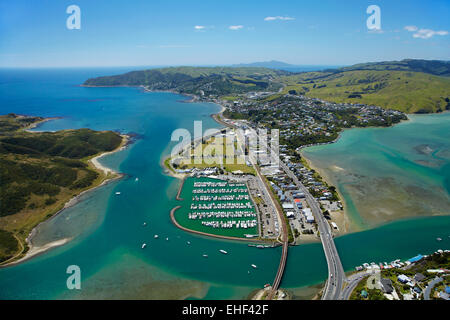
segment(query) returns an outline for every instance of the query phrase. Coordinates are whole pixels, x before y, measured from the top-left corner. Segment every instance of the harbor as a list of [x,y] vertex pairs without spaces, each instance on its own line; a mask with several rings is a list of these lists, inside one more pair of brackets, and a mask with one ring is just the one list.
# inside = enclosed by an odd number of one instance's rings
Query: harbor
[[184,180],[182,189],[179,193],[181,198],[184,199],[183,204],[178,209],[174,211],[174,218],[178,224],[187,229],[207,234],[236,238],[249,239],[253,239],[259,237],[257,213],[246,183],[242,182],[234,182],[223,180],[203,177],[199,178],[189,177]]

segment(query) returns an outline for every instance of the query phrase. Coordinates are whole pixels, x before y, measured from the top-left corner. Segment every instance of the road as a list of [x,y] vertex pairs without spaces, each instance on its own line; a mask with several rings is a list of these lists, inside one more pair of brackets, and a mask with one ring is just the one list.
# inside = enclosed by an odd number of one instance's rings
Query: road
[[424,300],[430,300],[430,294],[435,285],[443,281],[443,278],[439,277],[435,277],[434,279],[430,281],[424,291]]
[[331,229],[327,221],[323,215],[322,211],[316,199],[312,196],[307,188],[302,184],[291,170],[280,160],[280,166],[285,172],[294,182],[297,186],[305,195],[307,203],[311,209],[317,223],[320,236],[328,266],[328,279],[325,285],[324,291],[322,295],[322,300],[337,300],[342,297],[341,292],[343,285],[346,280],[345,273],[338,253],[334,242]]
[[363,271],[350,275],[346,280],[347,285],[341,290],[341,294],[340,295],[339,300],[349,300],[351,294],[361,280],[370,275],[371,275],[371,272],[367,271]]
[[[288,239],[288,231],[284,216],[284,212],[276,199],[275,199],[266,179],[262,175],[252,152],[250,152],[248,158],[255,170],[258,178],[261,182],[264,188],[264,192],[269,195],[269,198],[272,206],[275,210],[277,212],[279,224],[281,226],[280,241],[283,247],[279,266],[272,287],[272,289],[268,297],[269,300],[271,300],[279,288],[284,272],[286,264],[289,244]],[[237,132],[238,145],[243,146],[245,139]]]

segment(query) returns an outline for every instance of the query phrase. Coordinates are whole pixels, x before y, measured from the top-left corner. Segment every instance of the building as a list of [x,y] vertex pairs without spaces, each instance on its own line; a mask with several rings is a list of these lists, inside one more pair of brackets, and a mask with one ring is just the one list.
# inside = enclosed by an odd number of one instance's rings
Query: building
[[398,275],[397,280],[398,278],[398,281],[404,284],[406,284],[412,281],[411,280],[411,279],[405,275],[401,274],[402,275]]
[[366,290],[362,290],[361,293],[360,292],[362,298],[367,298],[368,296],[368,292]]
[[392,281],[389,279],[385,278],[381,278],[380,281],[381,289],[383,292],[384,293],[391,294],[393,292],[393,288]]
[[421,282],[425,280],[426,278],[423,274],[419,273],[418,273],[414,276],[414,280],[417,282]]

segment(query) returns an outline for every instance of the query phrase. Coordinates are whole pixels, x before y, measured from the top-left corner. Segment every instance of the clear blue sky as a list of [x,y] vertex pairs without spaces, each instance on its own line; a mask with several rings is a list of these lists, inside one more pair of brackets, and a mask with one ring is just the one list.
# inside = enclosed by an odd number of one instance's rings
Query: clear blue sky
[[[221,1],[211,0],[162,0],[130,0],[126,1],[104,0],[28,0],[0,0],[0,67],[117,66],[184,65],[206,65],[244,63],[257,61],[278,60],[299,65],[345,65],[370,61],[397,60],[407,58],[437,59],[450,60],[450,1],[398,0],[381,1],[351,0],[225,0]],[[381,32],[369,31],[366,26],[366,8],[373,3],[381,8]],[[81,30],[66,29],[66,8],[74,3],[81,8]]]

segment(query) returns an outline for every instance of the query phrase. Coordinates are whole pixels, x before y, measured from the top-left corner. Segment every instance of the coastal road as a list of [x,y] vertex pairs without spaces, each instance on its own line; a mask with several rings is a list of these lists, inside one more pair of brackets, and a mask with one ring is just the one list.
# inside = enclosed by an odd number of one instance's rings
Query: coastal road
[[309,191],[298,179],[293,172],[289,169],[287,165],[280,161],[280,166],[285,172],[294,182],[297,186],[305,195],[307,203],[311,209],[317,223],[320,236],[328,266],[328,279],[325,285],[324,291],[322,296],[322,300],[337,300],[342,297],[341,293],[346,277],[339,255],[334,242],[331,229],[321,210],[319,205],[315,198],[311,195]]

